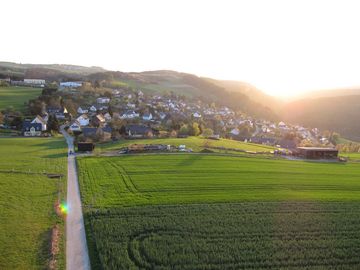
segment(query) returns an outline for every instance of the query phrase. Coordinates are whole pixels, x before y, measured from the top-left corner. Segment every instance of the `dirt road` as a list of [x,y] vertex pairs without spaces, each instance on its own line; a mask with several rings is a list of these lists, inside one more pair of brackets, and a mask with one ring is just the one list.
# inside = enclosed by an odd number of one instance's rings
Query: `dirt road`
[[[75,155],[69,155],[68,160],[68,174],[67,197],[68,213],[66,219],[66,269],[71,270],[90,269],[90,263],[87,246],[84,223],[78,182]],[[70,151],[74,152],[73,138],[66,133],[62,126],[61,132],[65,137]]]

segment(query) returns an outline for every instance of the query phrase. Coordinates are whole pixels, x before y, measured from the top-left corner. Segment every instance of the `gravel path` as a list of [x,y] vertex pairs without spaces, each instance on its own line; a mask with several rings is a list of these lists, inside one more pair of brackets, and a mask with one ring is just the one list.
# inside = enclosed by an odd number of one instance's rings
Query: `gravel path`
[[[87,246],[81,201],[76,166],[76,160],[74,155],[69,155],[68,160],[68,174],[67,197],[68,212],[66,220],[66,269],[71,270],[90,269],[90,263]],[[62,127],[61,132],[65,137],[70,151],[74,152],[73,139]]]

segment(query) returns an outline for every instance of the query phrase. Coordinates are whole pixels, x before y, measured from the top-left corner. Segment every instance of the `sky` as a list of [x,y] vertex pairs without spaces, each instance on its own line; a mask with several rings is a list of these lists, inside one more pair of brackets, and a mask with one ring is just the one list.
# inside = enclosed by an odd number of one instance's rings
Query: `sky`
[[1,0],[0,26],[2,26],[0,45],[0,61],[8,61],[20,63],[71,64],[90,66],[101,66],[107,69],[125,71],[139,71],[164,69],[192,73],[197,75],[220,79],[244,81],[252,84],[270,95],[287,97],[301,94],[310,90],[360,86],[359,66],[360,62],[359,1],[329,1],[316,0],[310,1],[228,0],[67,0]]

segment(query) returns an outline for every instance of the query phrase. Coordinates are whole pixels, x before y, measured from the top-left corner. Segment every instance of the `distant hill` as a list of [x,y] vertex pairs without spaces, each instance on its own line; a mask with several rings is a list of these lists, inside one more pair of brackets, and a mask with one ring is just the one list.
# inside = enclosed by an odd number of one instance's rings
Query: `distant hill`
[[306,126],[317,127],[323,130],[330,130],[339,132],[342,136],[356,141],[360,141],[360,123],[359,119],[360,113],[360,95],[346,95],[348,96],[327,97],[297,100],[286,104],[283,109],[281,115],[286,121],[302,124]]
[[248,83],[239,81],[219,80],[216,80],[208,78],[207,79],[207,80],[231,92],[237,92],[246,95],[254,101],[259,103],[270,108],[275,111],[279,111],[283,105],[283,102],[275,97],[265,94],[265,93],[254,86]]
[[292,99],[292,100],[296,100],[310,98],[332,97],[345,96],[347,96],[360,95],[360,87],[354,87],[352,88],[330,89],[325,90],[321,90],[311,91],[293,98]]
[[22,79],[26,77],[30,77],[35,79],[38,78],[50,80],[55,79],[59,77],[64,77],[75,78],[79,79],[87,75],[98,72],[104,72],[105,69],[98,67],[87,67],[72,65],[50,64],[22,64],[7,62],[0,62],[0,78],[12,77],[14,79]]

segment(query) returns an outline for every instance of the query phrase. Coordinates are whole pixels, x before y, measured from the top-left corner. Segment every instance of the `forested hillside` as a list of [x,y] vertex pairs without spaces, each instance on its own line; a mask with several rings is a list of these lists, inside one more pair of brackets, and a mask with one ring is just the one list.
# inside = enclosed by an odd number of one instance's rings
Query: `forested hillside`
[[281,115],[287,121],[302,124],[308,126],[317,127],[323,130],[330,130],[339,132],[342,136],[356,141],[360,140],[360,124],[359,120],[360,112],[360,95],[355,95],[351,96],[345,96],[298,100],[287,104],[284,108]]

